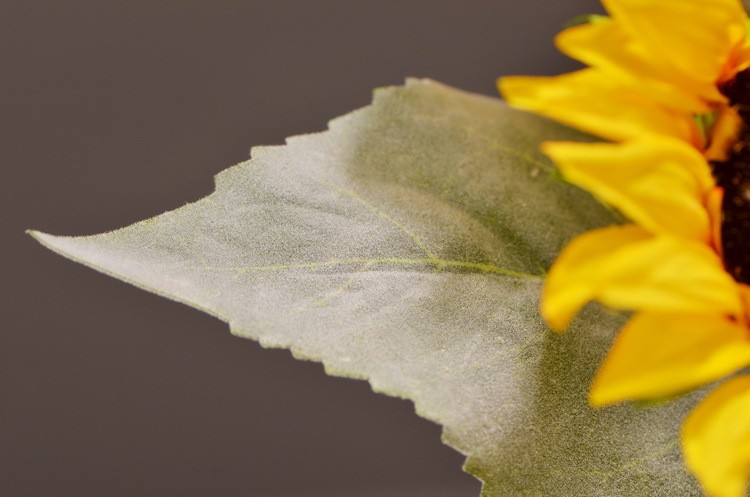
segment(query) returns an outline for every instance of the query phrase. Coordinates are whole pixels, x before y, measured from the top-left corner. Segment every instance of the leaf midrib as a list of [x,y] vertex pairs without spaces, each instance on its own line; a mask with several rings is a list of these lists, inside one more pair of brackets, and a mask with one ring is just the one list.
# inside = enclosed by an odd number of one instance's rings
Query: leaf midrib
[[269,272],[304,269],[315,270],[338,266],[355,265],[366,265],[370,267],[378,265],[412,266],[417,265],[430,266],[438,270],[443,270],[452,268],[459,269],[470,269],[482,274],[491,274],[526,279],[542,279],[546,275],[525,273],[501,267],[491,263],[443,259],[437,257],[421,258],[380,258],[352,257],[351,258],[339,259],[334,258],[322,261],[315,261],[286,264],[275,264],[259,266],[234,266],[230,267],[210,266],[192,267],[184,269],[192,269],[212,271],[229,271],[238,273],[261,272]]

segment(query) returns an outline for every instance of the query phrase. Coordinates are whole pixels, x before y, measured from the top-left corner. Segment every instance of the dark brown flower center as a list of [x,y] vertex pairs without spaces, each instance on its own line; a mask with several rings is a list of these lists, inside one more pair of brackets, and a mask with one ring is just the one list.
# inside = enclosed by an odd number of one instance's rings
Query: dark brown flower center
[[711,162],[714,178],[724,192],[722,204],[721,235],[724,263],[727,270],[738,282],[749,284],[750,280],[750,70],[745,70],[737,75],[735,79],[721,86],[720,90],[737,110],[744,123],[738,141],[731,150],[727,162]]

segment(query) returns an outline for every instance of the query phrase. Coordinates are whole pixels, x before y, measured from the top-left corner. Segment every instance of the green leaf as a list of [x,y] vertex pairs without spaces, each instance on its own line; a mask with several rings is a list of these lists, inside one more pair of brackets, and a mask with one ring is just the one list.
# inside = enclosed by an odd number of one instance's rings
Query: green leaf
[[541,139],[583,139],[580,135],[537,117],[511,110],[495,99],[467,94],[429,81],[410,81],[406,87],[377,90],[373,105],[332,121],[327,132],[291,138],[285,146],[255,148],[252,160],[218,174],[215,193],[195,203],[118,231],[90,237],[56,237],[33,232],[40,242],[67,257],[161,295],[198,307],[228,322],[234,334],[258,340],[265,346],[290,348],[296,357],[323,362],[329,374],[368,379],[375,391],[414,400],[418,414],[444,425],[443,440],[468,456],[466,469],[485,481],[483,496],[687,496],[700,494],[693,480],[682,467],[678,441],[679,424],[694,400],[687,397],[657,409],[639,409],[627,405],[595,411],[586,404],[587,390],[596,368],[623,318],[590,305],[566,335],[555,335],[547,329],[537,312],[543,275],[565,242],[582,231],[616,222],[616,217],[584,192],[555,178],[550,165],[537,151]]

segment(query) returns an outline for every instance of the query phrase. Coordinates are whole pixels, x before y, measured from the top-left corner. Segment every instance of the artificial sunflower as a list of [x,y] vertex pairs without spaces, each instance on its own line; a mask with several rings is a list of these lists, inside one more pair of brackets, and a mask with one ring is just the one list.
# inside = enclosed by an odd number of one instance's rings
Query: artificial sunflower
[[[588,190],[626,215],[633,223],[591,231],[570,242],[550,270],[543,297],[542,313],[554,329],[564,329],[583,305],[592,300],[635,313],[615,341],[591,388],[590,401],[595,407],[628,400],[666,397],[724,378],[750,365],[750,62],[746,14],[740,0],[602,0],[610,16],[592,16],[588,23],[564,30],[556,39],[560,50],[590,66],[574,73],[550,78],[518,77],[500,79],[500,90],[512,105],[539,113],[609,141],[602,143],[546,143],[544,149],[568,180]],[[740,374],[724,382],[698,405],[682,427],[682,442],[686,463],[698,478],[707,494],[717,497],[745,497],[750,468],[750,376]]]

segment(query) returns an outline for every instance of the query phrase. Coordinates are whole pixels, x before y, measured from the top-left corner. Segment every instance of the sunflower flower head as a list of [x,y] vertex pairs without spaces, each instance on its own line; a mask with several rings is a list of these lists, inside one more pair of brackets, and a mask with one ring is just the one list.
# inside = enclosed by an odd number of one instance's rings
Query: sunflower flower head
[[631,223],[590,231],[569,242],[551,268],[543,292],[542,313],[553,329],[564,330],[584,304],[594,300],[610,307],[634,312],[600,367],[589,394],[590,404],[600,406],[636,399],[660,399],[730,377],[705,397],[684,422],[682,440],[684,459],[710,497],[745,497],[750,476],[750,375],[733,375],[750,364],[750,79],[750,48],[747,16],[740,0],[601,0],[609,16],[592,16],[587,22],[567,28],[555,38],[559,50],[586,65],[585,69],[555,77],[503,77],[499,82],[500,91],[511,105],[546,116],[603,139],[599,143],[547,142],[542,150],[554,161],[565,178],[623,213]]

